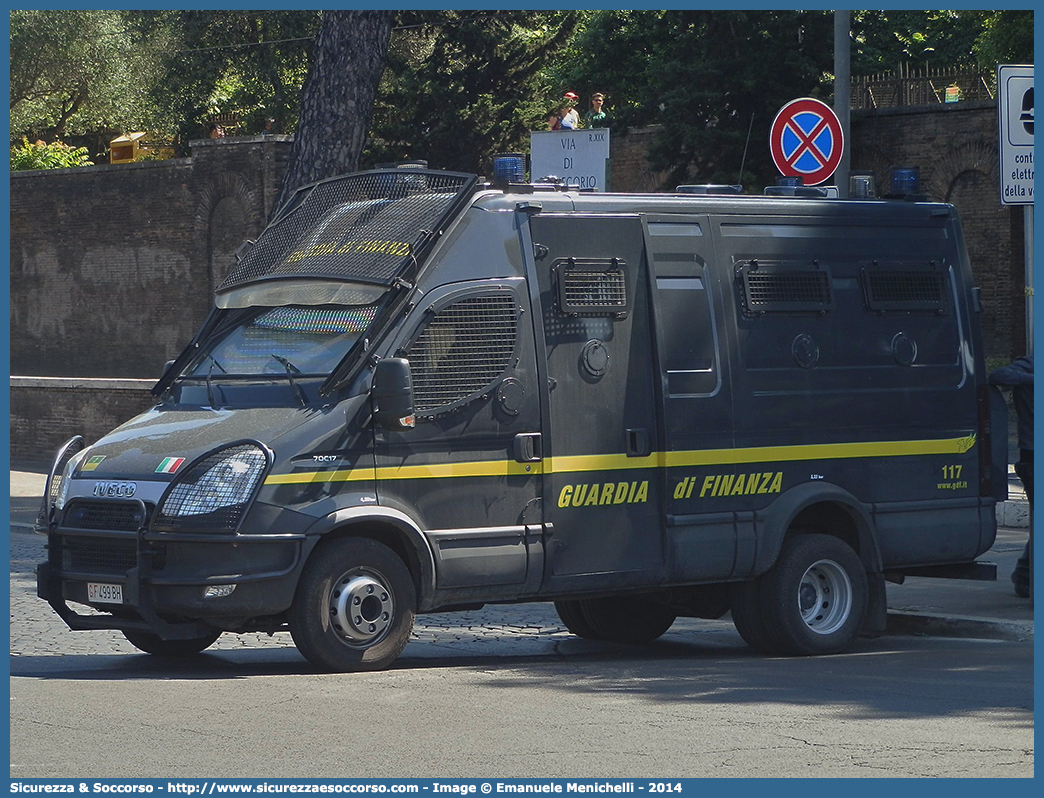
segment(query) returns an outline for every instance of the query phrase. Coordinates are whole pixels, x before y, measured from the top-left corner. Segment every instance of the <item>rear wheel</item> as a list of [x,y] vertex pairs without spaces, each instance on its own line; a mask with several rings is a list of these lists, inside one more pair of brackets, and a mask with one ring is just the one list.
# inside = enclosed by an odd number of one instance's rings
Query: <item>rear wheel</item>
[[414,583],[407,567],[391,549],[376,541],[359,538],[343,538],[323,544],[315,550],[305,567],[289,615],[291,635],[299,651],[313,664],[325,670],[345,672],[384,669],[395,660],[408,642],[413,626],[416,603]]
[[156,656],[173,658],[193,656],[201,652],[215,642],[220,635],[221,631],[215,631],[202,637],[186,639],[166,640],[153,633],[123,630],[123,635],[132,645],[142,651]]
[[625,643],[648,643],[662,636],[676,620],[676,614],[667,607],[640,596],[615,596],[606,598],[581,600],[583,614],[596,639]]
[[587,639],[598,639],[598,635],[587,620],[584,614],[581,601],[577,600],[563,600],[554,602],[555,609],[562,622],[571,633],[579,637]]
[[795,655],[816,655],[842,652],[856,638],[863,624],[868,608],[868,584],[865,570],[857,554],[841,540],[825,534],[803,534],[786,540],[776,565],[754,582],[737,589],[738,602],[733,605],[734,620],[740,633],[751,646],[765,652]]

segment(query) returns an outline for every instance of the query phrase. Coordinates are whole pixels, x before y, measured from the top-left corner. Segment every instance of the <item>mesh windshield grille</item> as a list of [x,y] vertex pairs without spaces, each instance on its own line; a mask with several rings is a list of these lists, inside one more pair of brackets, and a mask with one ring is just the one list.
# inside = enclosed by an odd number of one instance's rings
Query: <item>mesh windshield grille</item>
[[290,277],[339,279],[388,285],[414,253],[413,249],[424,231],[433,231],[461,193],[475,181],[471,175],[408,170],[356,174],[319,183],[291,201],[300,203],[267,227],[254,246],[231,271],[218,292],[263,278]]
[[505,295],[467,298],[454,303],[438,313],[412,345],[408,353],[411,367],[416,412],[423,413],[454,404],[488,388],[509,366],[515,347],[517,331],[517,309],[513,299]]
[[870,268],[865,272],[866,290],[868,305],[872,310],[942,310],[945,306],[944,282],[942,273],[930,269],[918,270],[902,270]]
[[99,500],[76,500],[70,502],[64,512],[61,524],[62,528],[89,530],[136,531],[143,525],[146,519],[142,517],[142,505],[136,502],[103,501]]
[[60,543],[62,570],[74,572],[121,575],[137,565],[137,543],[135,539],[124,539],[93,537],[79,537],[63,536]]
[[775,269],[768,266],[755,269],[743,269],[743,280],[746,307],[752,311],[799,311],[804,310],[819,311],[828,310],[831,304],[829,275],[823,270],[807,270]]

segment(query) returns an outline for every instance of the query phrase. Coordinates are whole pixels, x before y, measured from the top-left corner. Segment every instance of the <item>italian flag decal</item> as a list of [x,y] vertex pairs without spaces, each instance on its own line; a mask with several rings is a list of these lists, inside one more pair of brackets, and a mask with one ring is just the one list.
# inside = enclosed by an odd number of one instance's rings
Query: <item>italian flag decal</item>
[[185,462],[185,458],[181,457],[177,458],[173,457],[166,457],[157,468],[155,473],[160,473],[171,474],[177,471],[180,466]]

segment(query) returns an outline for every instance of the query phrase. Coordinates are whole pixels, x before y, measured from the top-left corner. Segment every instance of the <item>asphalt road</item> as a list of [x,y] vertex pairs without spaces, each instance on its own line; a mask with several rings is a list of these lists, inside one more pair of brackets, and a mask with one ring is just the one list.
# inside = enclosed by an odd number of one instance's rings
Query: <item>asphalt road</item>
[[208,653],[188,663],[172,664],[139,653],[113,632],[70,632],[35,594],[31,566],[42,557],[42,538],[14,530],[11,546],[11,777],[40,777],[688,777],[813,776],[878,777],[1033,776],[1032,642],[899,636],[859,641],[847,655],[806,659],[766,658],[751,653],[728,622],[680,621],[656,645],[636,647],[581,641],[566,632],[547,603],[421,617],[413,639],[391,670],[369,674],[317,674],[293,648],[288,635],[224,635]]

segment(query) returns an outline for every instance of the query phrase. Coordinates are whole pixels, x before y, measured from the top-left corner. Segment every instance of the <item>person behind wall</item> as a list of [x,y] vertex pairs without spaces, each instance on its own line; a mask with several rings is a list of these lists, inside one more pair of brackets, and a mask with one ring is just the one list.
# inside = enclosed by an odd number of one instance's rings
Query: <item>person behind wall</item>
[[212,139],[221,138],[225,137],[225,133],[222,127],[216,123],[211,123],[209,130],[209,137]]
[[262,131],[261,130],[261,135],[272,135],[276,132],[275,128],[276,122],[275,118],[269,117],[266,121]]
[[585,114],[583,118],[583,123],[586,128],[598,128],[605,127],[607,122],[607,115],[603,109],[604,101],[604,94],[597,92],[591,96],[591,107]]
[[547,130],[552,131],[556,131],[561,129],[561,119],[558,111],[550,111],[546,117]]
[[1018,560],[1012,578],[1016,595],[1032,599],[1033,573],[1033,379],[1033,355],[1018,358],[1009,365],[993,371],[988,378],[992,384],[1010,388],[1017,417],[1017,434],[1020,459],[1015,464],[1015,470],[1025,489],[1030,508],[1029,538],[1022,556]]
[[574,109],[579,97],[574,92],[568,91],[565,95],[560,107],[559,115],[560,117],[560,125],[562,129],[570,129],[574,130],[580,128],[580,120],[578,112]]

